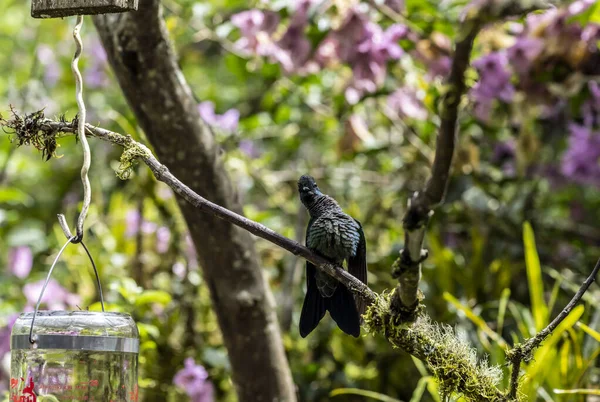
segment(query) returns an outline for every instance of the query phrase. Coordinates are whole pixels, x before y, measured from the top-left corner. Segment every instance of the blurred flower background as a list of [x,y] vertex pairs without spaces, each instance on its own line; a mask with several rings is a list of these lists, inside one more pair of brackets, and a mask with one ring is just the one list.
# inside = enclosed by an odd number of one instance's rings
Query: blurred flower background
[[[422,186],[428,176],[440,120],[439,102],[446,90],[442,79],[450,70],[453,40],[460,35],[461,17],[467,1],[315,1],[164,0],[164,16],[186,77],[198,100],[199,117],[212,127],[230,175],[240,191],[245,215],[302,242],[306,218],[296,195],[295,181],[303,172],[315,175],[324,191],[337,199],[346,211],[361,221],[367,236],[370,287],[379,292],[394,287],[389,268],[403,246],[402,217],[409,194]],[[534,334],[564,306],[600,255],[600,11],[599,2],[579,0],[562,7],[486,27],[476,41],[467,80],[470,89],[461,110],[459,141],[446,202],[433,216],[426,242],[431,257],[425,262],[421,286],[430,316],[453,327],[506,372],[504,347]],[[229,364],[194,249],[172,193],[142,165],[128,182],[115,177],[120,149],[92,140],[92,205],[87,223],[88,244],[100,270],[109,310],[132,313],[140,328],[140,394],[144,401],[235,401]],[[8,384],[10,326],[19,312],[32,310],[47,271],[64,238],[55,218],[61,212],[74,222],[80,202],[80,150],[73,137],[61,140],[57,153],[61,157],[45,163],[33,149],[15,147],[7,134],[0,136],[0,326],[0,396]],[[264,272],[276,297],[284,341],[301,401],[366,400],[352,395],[328,396],[336,388],[368,389],[403,400],[439,401],[436,385],[425,366],[376,337],[349,338],[327,321],[305,340],[296,331],[303,292],[303,262],[265,241],[256,241]],[[73,20],[34,20],[29,17],[28,2],[0,0],[0,71],[0,111],[6,116],[10,103],[22,112],[44,109],[46,115],[74,117],[77,109],[69,64],[74,48],[71,37]],[[564,330],[546,342],[533,361],[524,367],[529,378],[522,390],[531,400],[584,401],[583,395],[560,393],[565,389],[598,388],[600,343],[600,290],[594,285]],[[89,19],[84,26],[83,71],[89,122],[146,141],[123,97]],[[81,248],[68,246],[42,301],[45,308],[99,309],[92,272]]]

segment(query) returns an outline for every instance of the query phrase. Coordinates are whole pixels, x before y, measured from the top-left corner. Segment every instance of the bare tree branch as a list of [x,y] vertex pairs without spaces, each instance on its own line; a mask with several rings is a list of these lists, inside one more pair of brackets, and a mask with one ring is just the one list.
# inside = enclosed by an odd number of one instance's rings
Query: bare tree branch
[[507,353],[507,359],[512,363],[512,369],[508,396],[512,399],[517,399],[518,383],[521,361],[526,361],[530,359],[533,351],[545,340],[572,311],[580,301],[587,290],[595,280],[600,268],[600,258],[591,273],[570,301],[548,326],[523,343],[516,346]]

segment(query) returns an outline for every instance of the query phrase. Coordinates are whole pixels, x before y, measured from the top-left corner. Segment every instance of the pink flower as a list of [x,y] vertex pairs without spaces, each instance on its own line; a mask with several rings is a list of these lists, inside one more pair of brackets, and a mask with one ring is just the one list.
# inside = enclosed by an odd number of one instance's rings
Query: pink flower
[[[48,284],[41,299],[41,303],[46,305],[49,310],[64,310],[68,307],[76,307],[76,305],[81,303],[81,299],[79,295],[70,293],[55,280],[51,279]],[[26,297],[28,306],[35,306],[45,281],[43,278],[42,280],[24,285],[23,289],[23,293]]]
[[49,45],[42,44],[37,47],[37,57],[40,63],[44,69],[44,82],[50,86],[54,86],[60,77],[61,73],[61,65],[57,62],[55,54],[53,50]]
[[9,260],[8,265],[10,272],[19,278],[22,279],[26,278],[29,274],[32,268],[33,262],[33,255],[31,249],[27,246],[19,246],[11,249],[9,253]]
[[519,38],[515,44],[507,50],[508,59],[516,72],[523,75],[529,72],[532,62],[539,56],[545,46],[541,40],[532,38]]
[[210,101],[203,101],[198,106],[198,110],[202,119],[209,125],[212,126],[217,127],[227,132],[233,132],[237,130],[240,114],[238,110],[234,109],[230,109],[222,115],[217,115],[215,112],[215,105]]
[[173,380],[174,384],[185,391],[188,396],[195,402],[214,402],[214,387],[208,378],[208,374],[203,366],[196,364],[193,358],[186,358],[183,369],[176,373]]
[[236,14],[231,17],[231,21],[233,25],[239,28],[242,37],[235,43],[235,47],[241,51],[248,54],[256,54],[265,55],[271,42],[269,36],[277,27],[279,23],[279,18],[278,14],[270,11],[264,11],[253,9]]
[[157,240],[156,248],[158,253],[164,253],[168,250],[171,237],[171,233],[169,229],[165,226],[161,226],[156,232]]
[[390,108],[397,112],[400,116],[412,118],[418,120],[426,120],[428,116],[428,113],[421,99],[417,98],[417,93],[413,89],[407,88],[400,88],[389,96],[387,101]]
[[126,213],[125,220],[125,226],[126,224],[125,235],[127,237],[132,237],[136,235],[140,228],[140,221],[141,217],[139,211],[136,209],[131,209]]

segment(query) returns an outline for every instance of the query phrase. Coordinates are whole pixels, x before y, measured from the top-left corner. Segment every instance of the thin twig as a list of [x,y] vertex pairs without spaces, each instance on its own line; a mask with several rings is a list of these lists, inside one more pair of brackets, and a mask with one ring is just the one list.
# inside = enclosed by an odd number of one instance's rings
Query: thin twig
[[519,374],[521,362],[530,358],[532,353],[560,324],[571,312],[576,306],[595,279],[600,268],[600,258],[596,264],[593,270],[570,301],[556,317],[542,330],[522,344],[516,346],[507,353],[507,359],[513,364],[508,395],[510,399],[516,399],[518,387]]

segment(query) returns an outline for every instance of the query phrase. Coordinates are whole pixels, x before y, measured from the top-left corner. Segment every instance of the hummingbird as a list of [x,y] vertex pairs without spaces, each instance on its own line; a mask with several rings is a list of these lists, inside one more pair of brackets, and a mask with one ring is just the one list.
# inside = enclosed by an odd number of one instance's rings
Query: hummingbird
[[[314,252],[335,264],[342,265],[346,260],[348,272],[364,283],[367,283],[366,245],[364,233],[360,222],[346,214],[333,198],[321,192],[314,178],[308,175],[302,175],[298,181],[299,198],[310,214],[310,218],[306,233],[306,246]],[[307,261],[306,272],[307,290],[302,309],[299,326],[300,336],[305,337],[315,329],[327,310],[343,332],[356,337],[360,334],[361,315],[366,310],[363,300],[355,300],[351,292],[336,279],[317,269],[311,262]]]

